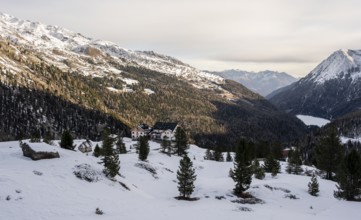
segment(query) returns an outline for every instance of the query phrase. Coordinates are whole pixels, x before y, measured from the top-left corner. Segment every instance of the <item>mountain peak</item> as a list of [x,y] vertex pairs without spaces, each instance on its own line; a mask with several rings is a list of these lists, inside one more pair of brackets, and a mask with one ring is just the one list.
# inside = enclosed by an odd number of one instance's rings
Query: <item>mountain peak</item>
[[361,64],[361,50],[340,49],[331,54],[327,59],[323,61],[313,70],[311,72],[307,77],[306,75],[306,80],[310,80],[318,84],[322,84],[329,80],[334,79],[340,78],[351,77],[353,81],[361,76],[360,68]]

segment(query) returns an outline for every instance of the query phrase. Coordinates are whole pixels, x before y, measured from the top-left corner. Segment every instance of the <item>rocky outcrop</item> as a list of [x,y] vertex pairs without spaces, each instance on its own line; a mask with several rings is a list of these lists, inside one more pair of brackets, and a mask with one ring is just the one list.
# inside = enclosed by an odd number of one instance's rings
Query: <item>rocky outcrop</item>
[[41,151],[37,152],[32,149],[27,143],[21,143],[20,146],[23,152],[23,155],[32,159],[33,160],[51,159],[56,158],[60,158],[59,153],[57,152],[51,152]]

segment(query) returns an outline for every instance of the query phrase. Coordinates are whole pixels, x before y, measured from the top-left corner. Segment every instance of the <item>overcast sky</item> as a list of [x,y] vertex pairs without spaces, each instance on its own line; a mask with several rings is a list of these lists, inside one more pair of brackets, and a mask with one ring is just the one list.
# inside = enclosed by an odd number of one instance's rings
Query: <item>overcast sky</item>
[[342,48],[349,49],[361,49],[361,0],[214,0],[56,0],[0,0],[1,11],[20,18],[60,26],[93,38],[112,41],[127,49],[138,50],[151,50],[176,57],[200,69],[209,70],[238,69],[256,71],[268,69],[287,72],[295,76],[303,76],[307,74],[319,63],[334,51]]

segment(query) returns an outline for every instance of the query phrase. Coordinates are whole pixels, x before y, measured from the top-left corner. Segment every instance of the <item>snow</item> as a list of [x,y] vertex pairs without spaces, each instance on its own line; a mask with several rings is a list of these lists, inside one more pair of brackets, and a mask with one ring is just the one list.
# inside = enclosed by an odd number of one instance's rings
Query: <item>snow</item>
[[359,137],[353,138],[342,136],[340,137],[341,143],[345,144],[349,141],[354,142],[361,142],[361,137]]
[[122,82],[123,81],[128,85],[135,85],[139,83],[139,81],[133,79],[127,78],[121,78]]
[[[325,60],[318,65],[315,69],[311,71],[310,75],[310,79],[318,84],[322,84],[329,80],[339,78],[344,78],[348,72],[352,68],[356,68],[361,66],[361,50],[348,50],[342,49],[337,51],[332,54]],[[358,80],[361,76],[361,71],[359,70],[351,73],[351,77],[353,81]]]
[[[268,219],[321,220],[338,219],[346,217],[350,220],[359,219],[359,211],[360,203],[336,200],[333,196],[333,191],[336,190],[335,182],[319,179],[320,189],[320,197],[312,197],[307,192],[307,187],[310,177],[284,174],[285,163],[282,163],[283,172],[274,178],[267,174],[264,180],[253,179],[251,187],[248,191],[265,202],[264,204],[244,205],[230,202],[236,199],[232,194],[233,182],[228,176],[228,170],[234,166],[232,162],[219,162],[203,160],[205,150],[194,145],[190,146],[189,155],[193,162],[197,173],[196,187],[193,196],[201,198],[195,202],[179,201],[173,198],[178,195],[176,179],[176,172],[178,168],[180,157],[174,156],[168,156],[159,152],[160,147],[158,143],[150,142],[151,150],[147,162],[140,162],[134,149],[129,148],[136,143],[125,137],[125,144],[130,153],[120,155],[122,176],[116,178],[131,190],[126,189],[117,182],[110,181],[101,173],[97,182],[89,182],[77,178],[73,173],[75,166],[88,163],[95,174],[100,174],[103,168],[99,163],[100,159],[77,151],[63,150],[57,145],[58,141],[54,141],[55,146],[48,146],[56,149],[60,155],[60,159],[34,161],[23,156],[18,142],[0,142],[0,219],[17,220],[50,219],[54,220],[63,219],[125,219],[129,220],[144,219],[173,220],[188,219],[251,219]],[[139,164],[144,164],[156,170],[154,175],[142,168]],[[286,198],[286,188],[292,194],[299,198],[295,200]],[[99,216],[94,213],[97,207],[104,211],[105,215]],[[31,147],[37,145],[48,147],[45,143],[39,144],[29,143]],[[79,145],[85,140],[76,140],[74,144]],[[221,200],[214,198],[217,196],[225,196]],[[240,211],[245,207],[252,211]],[[266,185],[275,188],[270,190]],[[10,196],[10,200],[6,200],[6,196]]]
[[122,90],[117,89],[113,87],[106,87],[109,91],[113,92],[118,93],[122,92]]
[[148,95],[154,94],[155,92],[153,90],[146,88],[144,89],[144,93],[146,93]]
[[331,120],[329,120],[322,118],[312,116],[304,115],[297,115],[297,119],[298,117],[304,124],[308,126],[310,125],[314,125],[320,127],[321,127],[331,122],[329,121]]
[[[88,61],[90,56],[84,53],[84,48],[95,48],[108,55],[121,65],[134,65],[152,70],[169,75],[179,77],[187,81],[193,82],[191,84],[198,88],[217,89],[221,89],[218,84],[222,84],[226,81],[221,77],[201,71],[169,56],[163,55],[150,51],[133,51],[125,49],[114,43],[106,41],[88,38],[82,35],[60,27],[42,24],[37,22],[25,21],[6,14],[0,13],[0,37],[13,40],[12,42],[23,45],[28,48],[31,48],[44,54],[44,59],[65,71],[70,69],[62,61],[66,56],[74,66],[70,68],[84,75],[105,75],[109,73],[119,74],[119,70],[115,69],[104,56],[90,57],[97,65],[89,65]],[[56,54],[52,53],[53,49],[59,50],[63,55]],[[135,83],[135,81],[124,81],[129,85]]]

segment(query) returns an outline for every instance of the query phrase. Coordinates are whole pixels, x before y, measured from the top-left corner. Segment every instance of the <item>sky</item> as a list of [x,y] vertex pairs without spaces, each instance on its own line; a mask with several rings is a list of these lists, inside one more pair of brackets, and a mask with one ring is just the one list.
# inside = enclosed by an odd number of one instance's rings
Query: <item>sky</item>
[[59,1],[51,0],[0,0],[0,11],[20,18],[52,25],[57,25],[82,34],[88,37],[115,42],[124,48],[135,50],[150,50],[175,57],[191,65],[203,70],[219,71],[226,69],[238,69],[250,71],[273,70],[286,72],[297,77],[305,76],[323,60],[327,58],[331,53],[339,49],[361,49],[361,26],[360,17],[361,0],[304,0],[300,1],[292,0],[101,0],[63,0]]

